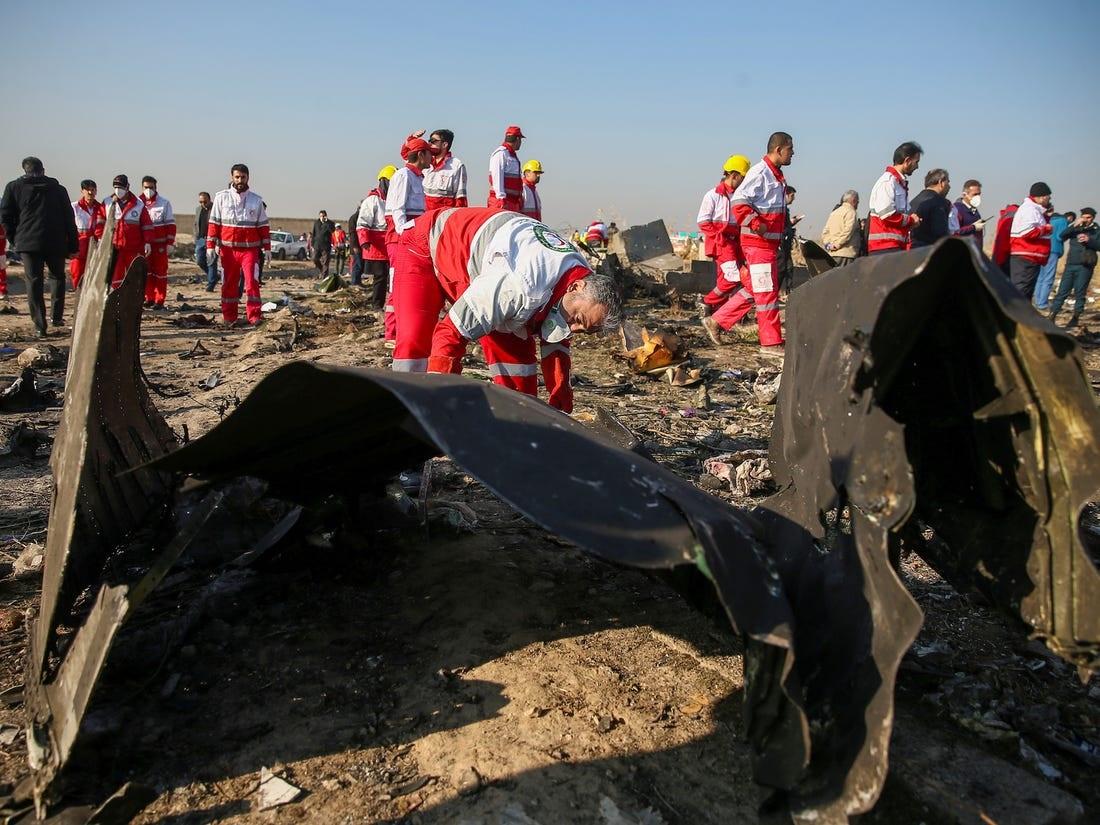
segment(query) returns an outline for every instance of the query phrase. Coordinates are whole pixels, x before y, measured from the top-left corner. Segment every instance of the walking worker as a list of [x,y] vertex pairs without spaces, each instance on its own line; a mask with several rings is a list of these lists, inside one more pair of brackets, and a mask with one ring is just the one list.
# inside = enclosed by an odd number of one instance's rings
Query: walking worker
[[246,294],[246,316],[249,324],[256,325],[263,321],[259,279],[261,257],[271,249],[269,222],[263,198],[249,187],[250,171],[244,163],[231,166],[231,182],[229,187],[215,194],[211,208],[208,225],[207,254],[220,254],[223,273],[221,296],[222,317],[226,324],[234,324],[238,320],[242,275]]
[[130,191],[128,178],[124,173],[115,176],[112,182],[113,192],[109,209],[113,211],[114,219],[114,228],[112,238],[114,265],[112,272],[111,287],[116,290],[122,283],[133,260],[140,256],[148,256],[151,250],[154,233],[152,222],[144,203]]
[[82,197],[72,203],[73,214],[78,236],[78,252],[70,261],[69,268],[73,288],[78,290],[86,265],[91,239],[101,240],[105,231],[106,213],[104,205],[96,199],[97,186],[94,180],[86,179],[81,182]]
[[1088,287],[1097,264],[1100,247],[1100,226],[1096,222],[1096,210],[1091,207],[1084,207],[1079,218],[1062,232],[1062,238],[1068,245],[1067,263],[1056,295],[1051,305],[1050,318],[1054,322],[1070,292],[1075,294],[1075,302],[1072,316],[1065,328],[1076,327],[1084,309]]
[[152,248],[148,256],[148,268],[145,293],[145,307],[164,311],[168,280],[168,256],[174,246],[176,231],[176,225],[171,203],[157,192],[157,179],[148,175],[142,179],[143,190],[140,197],[148,212],[153,226]]
[[335,230],[335,224],[328,218],[326,210],[320,210],[318,218],[314,223],[311,234],[311,244],[313,251],[312,260],[321,278],[327,277],[329,273],[331,254],[332,235]]
[[13,247],[21,255],[28,287],[29,311],[38,337],[47,337],[44,291],[45,271],[49,272],[50,283],[52,326],[62,326],[66,285],[65,257],[79,251],[78,235],[68,194],[65,189],[56,179],[46,176],[42,161],[35,157],[27,157],[22,162],[23,175],[7,184],[0,200],[0,220]]
[[525,137],[519,126],[514,125],[507,127],[502,144],[493,151],[489,160],[489,190],[487,206],[519,212],[522,208],[523,194],[521,165],[517,153]]
[[1052,191],[1045,182],[1039,181],[1030,186],[1029,195],[1020,205],[1012,219],[1010,234],[1009,276],[1011,282],[1029,302],[1033,297],[1039,272],[1050,256],[1052,227],[1048,220],[1052,212],[1051,203]]
[[389,262],[386,244],[387,225],[385,219],[385,201],[390,181],[397,170],[393,165],[386,165],[379,170],[377,186],[368,193],[361,204],[356,223],[356,232],[359,240],[365,274],[371,276],[372,305],[377,310],[382,310],[385,305],[385,297],[388,290]]
[[847,190],[842,196],[841,201],[829,216],[821,235],[821,241],[824,249],[831,255],[838,266],[850,265],[858,256],[861,243],[859,222],[858,218],[859,194],[854,190]]
[[468,205],[467,190],[467,169],[463,162],[452,155],[451,150],[454,139],[454,132],[446,129],[438,129],[431,133],[428,140],[431,157],[431,166],[424,171],[423,182],[426,210],[453,207],[464,207]]
[[[731,200],[735,191],[752,165],[745,155],[730,155],[723,165],[721,178],[717,185],[704,193],[697,217],[697,224],[704,238],[704,253],[715,262],[716,276],[714,289],[704,297],[705,310],[709,315],[725,303],[733,293],[741,287],[745,262],[740,242],[740,226],[733,217]],[[703,322],[713,340],[712,326],[705,318]]]
[[909,249],[911,230],[920,225],[920,216],[911,214],[908,193],[908,179],[918,168],[924,150],[917,142],[908,141],[895,148],[892,163],[874,185],[869,197],[868,255],[875,255]]
[[[398,325],[393,370],[411,372],[459,373],[468,341],[479,340],[494,383],[536,396],[540,360],[550,406],[571,413],[569,337],[573,334],[617,326],[622,304],[613,277],[593,272],[583,255],[547,226],[524,216],[489,207],[436,210],[424,215],[400,237],[405,265],[395,284]],[[445,317],[439,317],[447,300],[453,303]],[[536,338],[541,342],[541,357],[536,357]]]
[[523,165],[523,202],[521,213],[537,221],[542,222],[542,210],[541,199],[537,191],[537,186],[544,171],[541,162],[537,160],[530,160]]
[[347,239],[347,234],[343,229],[340,223],[336,223],[332,236],[332,248],[335,258],[335,267],[337,275],[342,276],[344,271],[347,255],[348,246]]
[[196,263],[206,276],[206,292],[212,292],[219,281],[216,258],[207,257],[206,243],[208,228],[209,213],[212,203],[212,197],[208,192],[203,191],[198,194],[198,205],[195,212],[194,221],[195,255]]
[[400,153],[405,162],[404,166],[396,171],[390,182],[386,197],[385,216],[387,227],[386,246],[390,264],[389,273],[389,294],[386,300],[384,322],[386,341],[396,340],[396,318],[393,299],[395,284],[400,275],[403,262],[398,241],[401,234],[425,211],[425,195],[423,185],[424,170],[431,165],[430,145],[420,137],[412,135],[405,140]]

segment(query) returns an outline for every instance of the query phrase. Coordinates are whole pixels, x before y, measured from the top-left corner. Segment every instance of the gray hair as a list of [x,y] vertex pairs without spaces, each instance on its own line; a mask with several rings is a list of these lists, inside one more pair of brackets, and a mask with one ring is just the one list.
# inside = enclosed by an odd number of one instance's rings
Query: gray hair
[[859,200],[859,193],[855,190],[850,189],[845,192],[840,199],[842,203],[847,202],[853,203],[853,204]]
[[925,177],[925,187],[928,188],[939,184],[949,179],[949,174],[945,169],[937,168],[928,172]]
[[583,279],[586,293],[591,300],[606,307],[607,313],[602,326],[602,330],[611,330],[616,328],[621,324],[623,311],[621,291],[614,277],[610,275],[595,271]]

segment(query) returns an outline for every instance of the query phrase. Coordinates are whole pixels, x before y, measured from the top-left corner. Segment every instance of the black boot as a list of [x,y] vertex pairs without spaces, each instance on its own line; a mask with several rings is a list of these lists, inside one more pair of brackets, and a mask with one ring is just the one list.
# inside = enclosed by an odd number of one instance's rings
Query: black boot
[[1079,314],[1074,313],[1065,328],[1069,329],[1077,327],[1079,319]]

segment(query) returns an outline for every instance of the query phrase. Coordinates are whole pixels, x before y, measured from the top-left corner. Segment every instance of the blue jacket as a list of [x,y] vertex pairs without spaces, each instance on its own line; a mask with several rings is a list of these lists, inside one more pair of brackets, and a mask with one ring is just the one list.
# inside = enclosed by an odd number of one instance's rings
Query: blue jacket
[[1068,226],[1068,221],[1062,214],[1056,214],[1049,220],[1052,226],[1051,241],[1051,259],[1056,260],[1062,256],[1064,251],[1064,242],[1061,236]]

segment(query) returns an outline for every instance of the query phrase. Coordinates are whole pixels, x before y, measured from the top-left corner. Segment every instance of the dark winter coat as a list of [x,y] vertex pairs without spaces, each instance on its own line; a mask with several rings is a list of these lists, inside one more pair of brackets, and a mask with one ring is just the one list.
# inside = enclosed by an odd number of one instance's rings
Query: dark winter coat
[[0,220],[3,224],[9,241],[15,251],[37,253],[44,256],[75,255],[78,250],[78,237],[72,208],[67,191],[56,179],[42,175],[25,175],[8,183],[0,201]]

